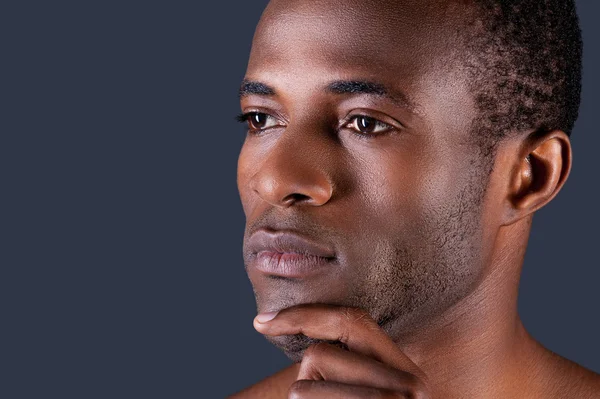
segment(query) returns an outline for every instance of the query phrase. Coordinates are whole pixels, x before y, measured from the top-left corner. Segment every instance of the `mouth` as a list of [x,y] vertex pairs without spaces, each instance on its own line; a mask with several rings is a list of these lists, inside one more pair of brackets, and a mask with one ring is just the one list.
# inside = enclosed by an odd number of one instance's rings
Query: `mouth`
[[327,246],[293,233],[281,231],[271,232],[260,230],[251,236],[248,243],[249,259],[249,266],[268,276],[290,278],[305,278],[326,272],[331,269],[336,262],[335,252]]
[[331,267],[332,261],[331,259],[321,257],[304,255],[296,253],[282,253],[276,252],[262,251],[257,254],[255,259],[252,263],[257,270],[267,275],[291,278],[304,278],[319,274]]

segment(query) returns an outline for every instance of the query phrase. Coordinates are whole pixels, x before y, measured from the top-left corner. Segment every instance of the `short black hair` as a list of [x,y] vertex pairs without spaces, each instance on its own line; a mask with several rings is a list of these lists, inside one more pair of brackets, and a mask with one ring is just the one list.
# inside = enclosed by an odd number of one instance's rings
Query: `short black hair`
[[487,152],[493,152],[498,141],[512,132],[522,132],[528,130],[561,130],[570,136],[579,112],[581,90],[583,42],[574,0],[474,0],[474,12],[468,23],[465,45],[467,50],[467,68],[471,85],[480,112],[473,124],[473,129],[479,140],[487,145]]

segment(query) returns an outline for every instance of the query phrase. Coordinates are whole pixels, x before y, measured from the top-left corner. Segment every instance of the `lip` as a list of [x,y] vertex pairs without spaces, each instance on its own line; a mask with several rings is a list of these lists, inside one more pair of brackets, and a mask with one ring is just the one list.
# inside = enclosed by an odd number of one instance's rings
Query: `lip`
[[250,256],[250,265],[265,274],[291,278],[305,278],[320,273],[331,267],[335,260],[335,252],[325,245],[315,242],[296,234],[284,231],[270,232],[263,230],[259,230],[250,237],[248,244],[248,249]]

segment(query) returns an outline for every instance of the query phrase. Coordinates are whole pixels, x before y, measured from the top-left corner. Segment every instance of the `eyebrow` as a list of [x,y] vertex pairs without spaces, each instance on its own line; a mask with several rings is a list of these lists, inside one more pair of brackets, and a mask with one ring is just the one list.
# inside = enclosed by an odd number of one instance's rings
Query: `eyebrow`
[[276,94],[275,90],[271,87],[263,83],[254,81],[243,80],[241,86],[239,90],[239,94],[240,98],[245,96],[252,95],[258,95],[271,96]]
[[[384,85],[378,82],[363,80],[336,80],[328,84],[325,88],[326,92],[339,95],[352,95],[357,94],[370,95],[387,98],[396,104],[412,111],[416,112],[418,105],[409,99],[408,95],[396,90],[391,90]],[[270,86],[261,82],[248,80],[243,80],[239,92],[239,98],[250,95],[255,95],[272,96],[276,95],[276,90]]]

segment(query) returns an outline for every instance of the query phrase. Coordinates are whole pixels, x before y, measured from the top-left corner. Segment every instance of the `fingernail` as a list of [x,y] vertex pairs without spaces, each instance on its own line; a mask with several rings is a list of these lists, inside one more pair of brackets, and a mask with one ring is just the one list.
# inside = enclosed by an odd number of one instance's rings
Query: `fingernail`
[[260,323],[265,323],[275,318],[278,313],[278,311],[271,311],[273,312],[260,313],[260,314],[256,316],[256,320]]

